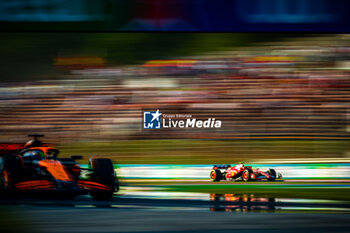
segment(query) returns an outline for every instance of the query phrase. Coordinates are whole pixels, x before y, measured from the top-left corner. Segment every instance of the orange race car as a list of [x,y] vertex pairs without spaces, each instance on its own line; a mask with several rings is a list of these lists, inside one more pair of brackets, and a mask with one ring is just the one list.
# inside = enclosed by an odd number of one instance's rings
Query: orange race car
[[85,194],[89,193],[94,199],[108,199],[112,197],[113,193],[119,190],[119,185],[112,161],[109,159],[92,157],[87,168],[82,167],[75,161],[83,156],[72,156],[69,158],[57,158],[59,151],[48,144],[44,144],[37,138],[45,135],[35,135],[29,135],[35,138],[29,141],[25,144],[0,144],[0,182],[1,192],[7,193],[30,192],[37,192],[57,194],[63,197],[73,197],[80,194]]

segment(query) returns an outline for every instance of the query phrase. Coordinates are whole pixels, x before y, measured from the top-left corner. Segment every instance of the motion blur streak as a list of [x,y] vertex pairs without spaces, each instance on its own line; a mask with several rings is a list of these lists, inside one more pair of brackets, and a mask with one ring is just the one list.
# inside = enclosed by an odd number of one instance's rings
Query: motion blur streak
[[[16,63],[10,62],[15,58],[7,50],[1,51],[3,65],[2,72],[9,75],[2,80],[9,81],[13,78],[21,80],[34,76],[36,81],[4,82],[0,83],[0,130],[7,133],[0,136],[1,141],[21,141],[28,132],[44,132],[50,142],[65,144],[60,148],[65,153],[97,153],[114,156],[122,163],[137,163],[150,162],[165,163],[170,159],[176,163],[212,162],[216,157],[222,160],[257,158],[338,158],[348,156],[349,138],[348,118],[350,86],[349,69],[349,35],[318,35],[283,37],[274,42],[252,43],[239,48],[233,38],[243,39],[241,34],[227,36],[218,34],[206,51],[200,44],[196,49],[183,48],[189,56],[180,56],[178,49],[175,56],[167,55],[165,59],[134,58],[140,54],[124,42],[128,35],[136,41],[142,40],[145,47],[155,48],[166,45],[165,39],[171,38],[166,34],[149,36],[156,41],[144,40],[145,34],[131,34],[113,35],[107,41],[103,35],[83,35],[79,38],[68,35],[55,37],[35,35],[44,51],[31,66],[27,65],[32,52],[39,48],[39,44],[22,41],[24,47],[8,47],[23,57]],[[222,121],[222,128],[203,128],[142,130],[142,113],[144,109],[154,110],[158,109],[169,114],[189,114],[199,119],[215,118]],[[172,40],[191,45],[190,34],[171,35]],[[72,44],[55,45],[58,53],[54,55],[46,46],[71,39]],[[5,34],[2,40],[6,42],[19,38],[16,34]],[[115,49],[107,43],[127,48],[115,55]],[[151,58],[165,56],[160,52],[153,52]],[[133,65],[121,65],[124,56]],[[232,38],[232,47],[223,47],[224,41],[229,44]],[[98,51],[86,46],[98,44]],[[74,50],[73,44],[83,44]],[[253,34],[247,34],[245,38],[253,38]],[[179,139],[174,141],[168,141],[163,139]],[[203,38],[212,38],[203,34]]]
[[[117,172],[121,178],[134,179],[152,179],[156,178],[161,179],[169,179],[173,180],[180,179],[196,179],[200,180],[202,179],[209,180],[209,172],[213,166],[201,164],[202,165],[174,165],[170,164],[166,165],[138,164],[123,164],[117,166]],[[257,165],[253,164],[247,164],[247,166],[259,167],[262,170],[268,170],[269,168],[273,168],[282,174],[283,179],[300,179],[298,180],[307,179],[331,179],[331,178],[348,182],[350,178],[350,163],[309,163],[307,164],[261,164]]]

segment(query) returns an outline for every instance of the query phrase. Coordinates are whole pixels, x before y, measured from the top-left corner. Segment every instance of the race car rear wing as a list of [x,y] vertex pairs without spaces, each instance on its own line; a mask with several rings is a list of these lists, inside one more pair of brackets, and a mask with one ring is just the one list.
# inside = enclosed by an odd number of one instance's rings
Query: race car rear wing
[[17,153],[23,149],[24,149],[24,145],[26,144],[22,143],[0,143],[0,156],[2,155],[14,153]]
[[[0,157],[1,155],[10,154],[14,154],[18,153],[24,149],[24,147],[25,143],[0,143]],[[43,144],[43,146],[48,146],[51,144]]]
[[226,169],[232,166],[228,164],[223,164],[221,165],[213,165],[213,169]]

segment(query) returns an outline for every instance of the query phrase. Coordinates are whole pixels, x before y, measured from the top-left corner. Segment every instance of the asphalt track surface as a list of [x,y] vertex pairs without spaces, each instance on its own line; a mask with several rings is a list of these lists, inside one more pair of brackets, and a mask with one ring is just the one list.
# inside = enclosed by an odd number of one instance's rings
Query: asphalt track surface
[[23,228],[39,232],[144,232],[210,232],[269,232],[349,232],[349,214],[294,213],[251,213],[205,212],[194,210],[190,211],[176,210],[155,210],[118,208],[114,209],[106,208],[92,208],[42,207],[37,207],[27,208],[23,206],[16,206],[11,210],[18,212],[14,225],[21,223]]
[[237,196],[230,194],[218,194],[182,192],[168,192],[151,188],[130,185],[123,186],[121,191],[110,201],[95,201],[87,195],[79,196],[73,199],[60,199],[49,197],[42,198],[38,197],[0,197],[0,214],[5,217],[0,218],[0,223],[4,232],[9,229],[15,232],[165,232],[169,233],[174,232],[184,233],[191,232],[243,232],[247,233],[254,232],[270,233],[279,232],[349,232],[350,226],[350,202],[306,199],[264,198],[245,196]]

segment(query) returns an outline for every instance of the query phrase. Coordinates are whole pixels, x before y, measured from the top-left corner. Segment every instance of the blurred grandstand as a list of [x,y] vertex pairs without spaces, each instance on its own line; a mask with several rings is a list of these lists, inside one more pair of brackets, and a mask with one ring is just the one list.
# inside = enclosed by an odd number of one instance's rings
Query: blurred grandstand
[[[59,143],[92,141],[97,142],[144,139],[349,139],[350,129],[347,123],[349,118],[350,72],[350,37],[346,35],[319,35],[274,42],[264,43],[217,52],[209,52],[199,55],[146,61],[143,65],[112,66],[99,57],[78,57],[74,58],[56,57],[54,65],[66,72],[53,80],[43,80],[27,82],[0,83],[0,121],[1,141],[23,141],[26,134],[33,132],[45,133],[48,137],[48,141]],[[213,117],[224,121],[221,129],[182,129],[142,130],[142,109],[160,109],[169,113],[178,113],[191,114],[199,118]]]

